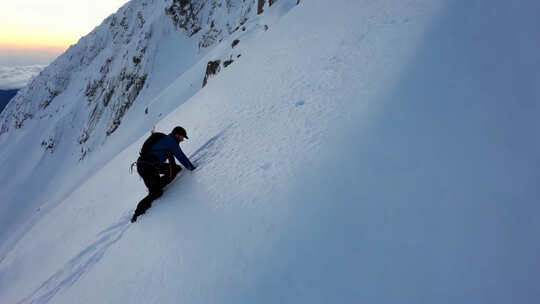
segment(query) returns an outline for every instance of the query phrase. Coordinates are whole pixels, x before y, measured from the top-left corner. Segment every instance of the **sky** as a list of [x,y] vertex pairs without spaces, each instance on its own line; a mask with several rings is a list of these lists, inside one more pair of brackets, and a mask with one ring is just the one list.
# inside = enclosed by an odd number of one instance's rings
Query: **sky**
[[46,66],[71,45],[76,43],[81,37],[89,33],[107,17],[118,9],[129,0],[19,0],[15,1],[3,1],[0,13],[0,89],[21,87],[42,68]]

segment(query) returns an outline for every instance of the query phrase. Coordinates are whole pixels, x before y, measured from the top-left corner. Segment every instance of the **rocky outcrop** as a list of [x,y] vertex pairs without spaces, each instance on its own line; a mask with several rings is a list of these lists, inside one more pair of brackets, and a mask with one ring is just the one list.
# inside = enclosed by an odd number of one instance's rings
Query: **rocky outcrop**
[[257,0],[172,0],[171,4],[165,8],[165,12],[169,16],[176,27],[183,30],[190,37],[200,33],[198,44],[199,49],[203,49],[208,48],[220,42],[226,37],[230,35],[242,27],[247,21],[252,13]]
[[[262,14],[264,11],[264,6],[266,2],[266,0],[257,0],[257,14]],[[271,5],[278,1],[276,0],[269,0],[269,6],[273,6]],[[299,0],[296,1],[298,1],[297,4],[299,3]]]
[[176,26],[184,30],[188,36],[192,36],[201,30],[201,17],[200,12],[205,6],[207,1],[201,0],[173,0],[170,6],[166,7],[165,11],[167,15],[169,15]]
[[145,27],[146,22],[143,12],[127,9],[121,14],[113,15],[106,20],[109,33],[114,39],[111,56],[103,59],[98,72],[88,79],[84,93],[87,103],[90,108],[86,122],[82,127],[76,141],[81,145],[81,159],[85,156],[90,149],[86,144],[94,135],[97,129],[104,130],[106,136],[113,134],[119,127],[124,116],[137,99],[149,77],[150,59],[147,53],[152,35],[152,27]]
[[208,78],[211,76],[215,75],[220,72],[221,66],[221,61],[219,60],[214,60],[216,61],[212,61],[208,62],[206,69],[205,76],[203,80],[202,88],[203,87],[205,87],[208,81]]
[[[106,19],[88,35],[82,38],[31,81],[28,86],[20,90],[0,114],[0,136],[12,130],[24,130],[30,120],[41,120],[39,134],[36,145],[41,145],[44,150],[52,152],[58,149],[60,143],[73,143],[75,149],[80,149],[82,159],[90,151],[102,145],[121,125],[122,121],[147,87],[152,85],[152,73],[156,68],[153,64],[161,37],[178,35],[192,37],[199,55],[233,35],[240,37],[243,32],[262,26],[256,23],[248,23],[249,19],[255,17],[259,7],[263,10],[277,1],[242,0],[136,0],[132,0]],[[230,40],[229,49],[207,64],[202,86],[207,84],[210,78],[231,65],[240,55],[239,39]],[[64,128],[72,130],[63,133]],[[146,107],[145,114],[149,113]]]

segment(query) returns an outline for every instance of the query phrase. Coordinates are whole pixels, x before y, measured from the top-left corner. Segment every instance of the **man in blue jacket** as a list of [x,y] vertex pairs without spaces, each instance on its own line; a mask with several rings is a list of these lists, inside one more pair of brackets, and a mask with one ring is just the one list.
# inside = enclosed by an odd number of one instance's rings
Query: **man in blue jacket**
[[[136,221],[138,216],[142,215],[151,205],[153,201],[161,196],[163,192],[163,187],[170,183],[181,170],[181,167],[174,162],[174,157],[186,168],[191,171],[197,169],[189,160],[180,148],[179,143],[188,138],[184,127],[176,126],[169,135],[154,132],[144,144],[137,162],[137,171],[142,178],[149,191],[148,195],[138,203],[137,207],[131,221],[132,223]],[[165,163],[168,158],[169,163]]]

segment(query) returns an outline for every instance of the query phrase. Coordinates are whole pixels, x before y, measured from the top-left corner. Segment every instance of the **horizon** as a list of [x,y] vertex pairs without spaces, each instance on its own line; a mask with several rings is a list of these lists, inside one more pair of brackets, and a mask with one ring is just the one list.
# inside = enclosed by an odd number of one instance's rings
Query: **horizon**
[[0,40],[0,89],[19,89],[23,87],[37,74],[71,46],[77,43],[79,39],[88,34],[96,27],[100,25],[107,17],[114,13],[129,0],[98,0],[91,2],[79,0],[72,1],[62,0],[20,0],[16,2],[5,3],[0,12]]
[[0,13],[0,28],[8,30],[0,34],[0,49],[53,49],[58,50],[65,49],[76,42],[82,37],[90,32],[107,17],[115,12],[123,5],[129,1],[125,0],[97,0],[90,3],[82,0],[69,1],[65,0],[51,0],[47,1],[33,0],[20,0],[16,2],[6,3]]

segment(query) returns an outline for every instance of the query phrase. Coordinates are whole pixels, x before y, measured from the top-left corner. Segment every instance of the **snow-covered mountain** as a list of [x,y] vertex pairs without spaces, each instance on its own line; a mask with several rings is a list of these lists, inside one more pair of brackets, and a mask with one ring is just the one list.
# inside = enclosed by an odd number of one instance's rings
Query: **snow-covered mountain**
[[[91,174],[148,130],[172,110],[196,93],[213,74],[207,75],[208,67],[217,64],[213,72],[227,68],[244,54],[242,40],[264,32],[273,23],[297,5],[297,1],[285,1],[276,6],[272,14],[264,13],[275,3],[259,0],[229,0],[165,1],[135,0],[127,3],[76,44],[72,46],[17,94],[7,108],[0,115],[0,143],[8,148],[1,151],[1,163],[9,174],[0,176],[0,184],[5,185],[0,195],[3,204],[0,208],[1,235],[13,235],[10,224],[22,221],[38,209],[51,208]],[[173,103],[155,100],[166,88],[176,82],[181,82],[180,94]],[[39,189],[21,194],[20,188]],[[87,160],[92,153],[98,155]],[[33,153],[21,153],[30,149]]]
[[[160,1],[139,0],[129,2],[108,18],[98,27],[70,48],[39,75],[15,99],[13,103],[1,117],[0,136],[12,129],[23,129],[28,120],[47,120],[46,125],[56,125],[58,130],[67,127],[62,124],[61,117],[81,117],[68,126],[79,129],[78,144],[82,146],[82,159],[88,151],[104,143],[107,137],[114,133],[121,123],[122,119],[145,88],[149,91],[142,100],[149,100],[176,78],[169,77],[169,83],[155,83],[155,74],[163,73],[162,69],[179,76],[186,72],[200,61],[203,54],[219,43],[233,35],[238,38],[249,29],[265,27],[254,17],[264,12],[265,1],[213,0],[182,1],[178,0]],[[70,140],[53,131],[49,134],[44,134],[44,149],[53,151],[59,140]],[[239,51],[227,50],[223,52],[225,67],[241,56]],[[174,46],[166,51],[175,53],[159,53],[165,44],[172,45],[174,40]],[[204,71],[199,71],[200,77],[204,77]],[[194,83],[197,88],[201,83]],[[162,65],[171,66],[165,69]],[[251,18],[253,22],[246,24]]]
[[[539,298],[540,244],[534,240],[540,231],[539,208],[540,115],[540,46],[537,2],[419,0],[339,1],[131,1],[64,54],[16,96],[2,115],[0,196],[1,204],[0,303],[397,303],[530,303]],[[127,171],[152,126],[165,133],[179,124],[187,128],[190,139],[181,146],[198,168],[193,172],[182,172],[180,177],[136,224],[128,223],[133,210],[146,191],[141,180]]]

